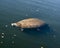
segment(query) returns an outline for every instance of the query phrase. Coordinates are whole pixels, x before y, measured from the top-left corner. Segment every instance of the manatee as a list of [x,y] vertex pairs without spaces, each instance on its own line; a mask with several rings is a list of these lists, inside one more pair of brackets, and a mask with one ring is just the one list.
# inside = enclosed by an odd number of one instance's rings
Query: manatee
[[[20,27],[22,32],[23,30],[23,28],[35,28],[43,26],[45,23],[45,22],[37,18],[27,18],[29,19],[24,19],[20,21],[13,23],[11,23],[11,27],[12,26]],[[38,30],[39,30],[39,29],[38,28]]]

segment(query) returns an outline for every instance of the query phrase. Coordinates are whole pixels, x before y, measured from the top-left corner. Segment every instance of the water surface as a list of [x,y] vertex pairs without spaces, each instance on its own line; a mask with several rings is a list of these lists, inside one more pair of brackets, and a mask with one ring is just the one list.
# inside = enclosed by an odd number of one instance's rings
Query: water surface
[[[0,48],[42,48],[40,47],[49,48],[60,48],[60,0],[0,0]],[[37,33],[37,31],[32,31],[22,32],[17,28],[11,27],[10,23],[14,22],[27,18],[32,18],[30,17],[37,18],[38,18],[44,21],[48,24],[49,24],[50,28],[49,26],[49,29],[44,30],[43,33]]]

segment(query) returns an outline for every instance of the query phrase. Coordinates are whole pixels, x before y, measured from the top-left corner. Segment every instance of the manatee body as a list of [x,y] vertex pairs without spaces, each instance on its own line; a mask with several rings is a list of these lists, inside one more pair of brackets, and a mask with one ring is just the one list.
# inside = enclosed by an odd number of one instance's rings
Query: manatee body
[[15,23],[11,23],[11,26],[16,26],[22,28],[36,28],[44,25],[45,23],[45,22],[39,19],[35,18],[30,18],[26,19],[19,21]]

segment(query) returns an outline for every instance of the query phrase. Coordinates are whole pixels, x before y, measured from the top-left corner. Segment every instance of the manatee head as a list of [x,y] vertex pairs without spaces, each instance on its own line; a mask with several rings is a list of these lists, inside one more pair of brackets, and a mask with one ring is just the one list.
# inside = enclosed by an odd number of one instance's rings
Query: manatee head
[[21,27],[21,24],[19,23],[11,23],[11,26],[16,27]]

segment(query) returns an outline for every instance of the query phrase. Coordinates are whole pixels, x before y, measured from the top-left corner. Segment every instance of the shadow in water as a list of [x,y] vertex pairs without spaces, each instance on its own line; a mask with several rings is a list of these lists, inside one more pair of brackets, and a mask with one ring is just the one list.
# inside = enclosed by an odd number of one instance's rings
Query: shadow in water
[[[51,32],[52,32],[52,31],[48,24],[46,24],[37,28],[25,28],[23,32],[29,34],[34,35],[45,34],[48,32],[48,33]],[[19,30],[20,30],[20,29],[19,28]]]

